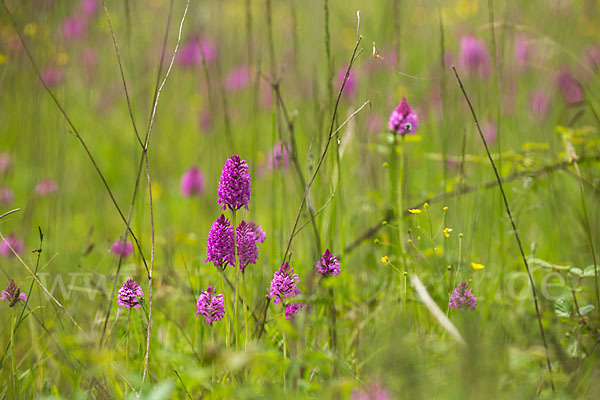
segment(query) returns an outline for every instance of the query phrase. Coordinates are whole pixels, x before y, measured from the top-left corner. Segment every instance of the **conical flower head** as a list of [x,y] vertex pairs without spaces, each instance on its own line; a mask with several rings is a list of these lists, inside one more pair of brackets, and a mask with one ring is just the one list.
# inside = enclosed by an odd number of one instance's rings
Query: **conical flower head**
[[213,262],[215,266],[224,268],[229,264],[234,265],[234,247],[233,228],[230,224],[229,220],[222,214],[213,224],[210,229],[207,241],[207,253],[206,262]]
[[181,193],[184,197],[201,196],[204,192],[204,176],[200,170],[195,166],[191,166],[184,174],[181,179],[180,186]]
[[128,279],[119,290],[118,293],[117,303],[121,306],[127,308],[131,308],[140,307],[140,301],[143,296],[143,292],[140,286],[132,279]]
[[227,208],[233,210],[237,210],[243,207],[248,208],[251,192],[251,182],[248,164],[236,154],[228,159],[224,165],[220,179],[218,190],[218,202],[223,210]]
[[316,272],[326,277],[338,275],[340,272],[340,266],[339,262],[335,257],[330,251],[331,250],[327,249],[326,250],[319,260],[315,266]]
[[1,291],[0,300],[7,300],[9,303],[9,307],[14,307],[20,300],[25,301],[27,300],[25,293],[21,292],[17,286],[13,279],[11,279],[6,289]]
[[258,256],[257,239],[254,231],[249,223],[242,221],[237,228],[237,236],[236,238],[237,242],[238,254],[240,265],[240,269],[244,270],[248,264],[255,264]]
[[418,127],[418,120],[417,116],[409,105],[404,97],[401,102],[391,114],[388,124],[388,128],[390,131],[400,135],[410,134],[414,134]]
[[225,312],[224,307],[223,294],[216,295],[216,292],[212,286],[208,286],[207,290],[202,292],[197,301],[197,311],[196,316],[200,315],[204,315],[204,321],[210,324],[223,318]]
[[266,239],[266,235],[264,231],[262,230],[261,226],[257,224],[253,221],[250,221],[249,224],[255,235],[257,243],[264,243]]
[[474,311],[477,304],[477,299],[472,294],[472,289],[468,289],[468,284],[464,281],[454,289],[453,293],[450,298],[449,308],[455,308],[462,312],[468,309]]
[[118,256],[122,256],[122,258],[126,258],[133,253],[133,243],[129,242],[125,242],[124,244],[122,239],[117,239],[112,245],[110,251],[113,255]]
[[279,304],[285,297],[293,297],[300,293],[297,287],[298,276],[290,266],[287,261],[279,270],[274,273],[274,277],[271,282],[270,289],[270,298],[272,298],[275,304]]
[[[17,254],[21,254],[23,250],[23,243],[16,235],[12,234],[4,238],[0,244],[0,255],[7,257],[14,257],[15,253]],[[14,253],[13,252],[14,249]]]
[[285,318],[287,319],[291,319],[295,317],[300,311],[306,308],[306,304],[302,303],[291,303],[286,306],[285,311]]

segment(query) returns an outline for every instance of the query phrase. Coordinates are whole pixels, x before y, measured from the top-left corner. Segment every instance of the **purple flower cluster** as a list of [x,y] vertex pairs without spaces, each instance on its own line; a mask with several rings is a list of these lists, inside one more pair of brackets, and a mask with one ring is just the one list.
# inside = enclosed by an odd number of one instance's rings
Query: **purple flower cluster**
[[382,385],[379,381],[373,381],[362,390],[355,389],[352,394],[352,400],[388,400],[392,399],[392,398],[386,389]]
[[243,160],[236,154],[228,159],[224,165],[220,179],[218,190],[218,202],[224,211],[227,207],[234,212],[244,206],[247,210],[250,199],[251,189],[251,183],[249,169],[247,162]]
[[492,70],[492,62],[490,56],[484,43],[475,37],[469,35],[461,38],[460,45],[460,64],[462,68],[468,70],[472,75],[476,75],[483,78],[487,78],[490,77]]
[[468,289],[468,284],[464,281],[454,289],[453,293],[450,298],[449,308],[455,308],[462,312],[468,309],[474,311],[477,304],[477,299],[472,294],[472,289]]
[[11,279],[6,289],[1,291],[0,300],[5,300],[9,301],[9,307],[14,307],[20,300],[25,301],[27,300],[25,293],[21,292],[17,286],[13,279]]
[[133,244],[130,242],[125,242],[123,245],[123,240],[121,239],[117,239],[112,245],[110,250],[113,255],[118,256],[122,256],[122,258],[125,258],[132,254],[133,250]]
[[250,224],[243,220],[237,227],[237,234],[236,238],[237,242],[238,255],[240,264],[240,269],[244,270],[248,264],[255,264],[258,256],[257,239],[255,233]]
[[287,169],[289,165],[289,154],[288,149],[286,144],[276,143],[268,157],[267,165],[269,169],[273,170],[277,170],[282,168]]
[[232,265],[234,264],[233,228],[227,218],[222,214],[213,224],[210,229],[208,238],[206,262],[213,262],[215,266],[224,268],[228,263]]
[[119,290],[118,293],[117,303],[121,306],[127,308],[133,308],[141,306],[139,301],[143,296],[143,292],[140,286],[132,279],[128,279]]
[[249,224],[251,228],[255,235],[256,241],[259,243],[264,243],[266,239],[266,235],[265,233],[259,225],[252,221],[250,221]]
[[324,277],[335,276],[340,273],[340,266],[339,262],[336,258],[330,251],[329,249],[326,249],[324,253],[319,260],[315,266],[316,272],[324,276]]
[[302,303],[291,303],[286,306],[285,311],[285,318],[287,319],[291,319],[295,317],[300,311],[306,308],[306,304]]
[[414,134],[418,126],[418,120],[417,116],[409,105],[404,97],[401,102],[391,114],[388,124],[388,129],[392,132],[401,135],[410,134]]
[[270,285],[270,298],[273,299],[275,304],[279,304],[284,298],[293,297],[299,294],[299,291],[297,287],[298,276],[291,267],[288,262],[285,262],[283,266],[277,271],[275,273]]
[[[235,260],[234,247],[234,232],[229,220],[222,214],[212,225],[208,238],[206,262],[213,262],[215,266],[224,268],[228,265],[233,265]],[[237,248],[240,265],[240,269],[244,270],[248,264],[255,264],[258,256],[257,242],[260,242],[260,233],[262,233],[263,241],[265,236],[257,223],[243,221],[236,227],[236,234]]]
[[191,166],[184,174],[181,179],[180,186],[181,193],[185,197],[197,196],[201,196],[204,192],[204,176],[200,170],[195,166]]
[[[7,257],[13,257],[15,253],[20,255],[23,251],[23,243],[16,235],[12,234],[4,238],[4,239],[0,244],[0,255]],[[14,254],[13,252],[14,249]]]
[[223,294],[216,295],[216,292],[212,286],[208,286],[207,290],[201,293],[197,301],[197,311],[196,316],[203,314],[205,322],[212,325],[213,322],[218,321],[223,318],[225,312],[224,307]]

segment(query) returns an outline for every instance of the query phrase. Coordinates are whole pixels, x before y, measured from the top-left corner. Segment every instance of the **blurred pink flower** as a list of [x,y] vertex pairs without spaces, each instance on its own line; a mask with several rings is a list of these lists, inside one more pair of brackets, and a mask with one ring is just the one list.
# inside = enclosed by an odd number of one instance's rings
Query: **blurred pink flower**
[[497,124],[491,121],[485,121],[482,125],[482,131],[485,139],[488,145],[492,145],[496,141],[497,133]]
[[65,39],[80,39],[86,34],[87,21],[85,17],[81,15],[76,14],[64,20],[62,26],[62,32]]
[[381,117],[377,115],[371,115],[368,117],[367,124],[367,132],[372,133],[378,133],[382,132],[383,126],[383,121]]
[[13,164],[13,158],[10,153],[3,152],[5,153],[0,153],[0,175],[4,175],[5,174],[12,168]]
[[[355,73],[351,72],[345,85],[344,89],[343,94],[346,98],[350,98],[355,94],[356,90],[356,84]],[[335,90],[339,90],[345,78],[347,67],[342,67],[338,69],[337,76],[338,86]]]
[[227,92],[237,92],[242,90],[248,85],[250,81],[249,73],[249,68],[246,66],[239,66],[234,68],[230,71],[225,79],[224,85]]
[[544,119],[548,114],[551,105],[549,97],[545,91],[541,89],[536,89],[538,90],[533,91],[530,97],[530,103],[529,101],[530,109],[530,113],[535,117],[539,119]]
[[364,389],[360,390],[358,388],[353,391],[352,396],[352,400],[391,400],[392,397],[379,381],[375,380],[368,384]]
[[205,60],[208,65],[215,60],[217,55],[217,47],[214,41],[204,38],[199,41],[195,37],[190,39],[185,43],[183,44],[178,53],[177,60],[179,64],[185,67],[189,67],[200,66],[202,63],[203,54],[206,58]]
[[13,257],[14,255],[13,250],[12,252],[11,247],[17,254],[21,254],[23,251],[23,243],[16,235],[12,234],[4,238],[0,244],[0,255],[7,257]]
[[568,105],[575,105],[583,103],[584,99],[583,90],[580,83],[570,75],[570,74],[567,70],[560,75],[559,80],[559,87],[562,94],[565,100]]
[[43,68],[40,72],[42,79],[46,85],[50,87],[59,85],[63,81],[64,77],[64,71],[60,68],[56,66],[48,66]]
[[532,63],[534,57],[535,47],[530,37],[523,35],[518,35],[515,39],[514,49],[517,66],[521,69],[525,68]]
[[210,131],[212,127],[212,123],[210,110],[206,109],[205,109],[200,113],[199,120],[199,124],[202,131],[206,132]]
[[81,57],[81,62],[82,60],[84,66],[89,67],[87,68],[96,66],[97,62],[97,55],[95,50],[91,47],[86,47],[86,48],[82,50]]
[[289,165],[289,157],[287,145],[279,143],[276,143],[272,150],[269,154],[267,163],[267,167],[271,170],[279,169],[283,166],[285,170]]
[[184,197],[201,196],[204,191],[204,177],[201,171],[195,166],[191,166],[183,175],[181,179],[180,186],[181,193]]
[[460,43],[460,62],[461,68],[468,71],[472,75],[476,75],[483,78],[489,78],[492,70],[492,62],[490,56],[484,43],[475,37],[468,35],[462,37]]
[[42,196],[43,196],[55,193],[58,189],[58,185],[57,184],[54,180],[47,178],[40,180],[36,186],[35,191],[37,195]]
[[7,206],[13,203],[14,199],[14,195],[12,191],[8,188],[0,188],[0,205],[4,205]]
[[585,64],[593,70],[597,72],[600,68],[600,46],[589,45],[584,49],[583,53],[582,58]]
[[92,16],[97,11],[98,7],[98,0],[82,0],[81,3],[81,7],[84,14],[88,17]]
[[113,255],[118,256],[122,255],[123,259],[129,256],[133,251],[133,244],[130,242],[126,242],[124,246],[123,245],[123,240],[121,239],[117,239],[112,245],[110,251]]

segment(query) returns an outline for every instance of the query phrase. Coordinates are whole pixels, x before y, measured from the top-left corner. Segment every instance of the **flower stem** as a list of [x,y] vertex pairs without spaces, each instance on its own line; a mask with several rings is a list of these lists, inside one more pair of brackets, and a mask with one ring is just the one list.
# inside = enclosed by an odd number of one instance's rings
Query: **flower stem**
[[238,249],[237,251],[237,211],[233,209],[232,214],[233,227],[234,235],[234,267],[235,271],[234,294],[233,304],[234,312],[234,335],[235,349],[238,350],[239,340],[239,329],[237,300],[238,298],[239,274]]
[[243,272],[242,271],[243,289],[243,305],[244,317],[245,337],[245,341],[244,348],[246,349],[248,344],[249,334],[249,327],[247,299],[247,289],[245,277],[245,273]]

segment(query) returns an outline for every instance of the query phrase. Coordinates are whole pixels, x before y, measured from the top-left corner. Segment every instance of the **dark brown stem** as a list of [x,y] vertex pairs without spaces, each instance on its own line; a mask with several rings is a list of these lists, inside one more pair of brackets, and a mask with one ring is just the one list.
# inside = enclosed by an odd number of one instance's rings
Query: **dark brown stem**
[[510,208],[502,183],[500,176],[492,157],[475,112],[471,102],[468,96],[461,80],[454,66],[452,66],[456,78],[464,97],[467,102],[484,147],[495,174],[497,183],[501,193],[505,208],[513,229],[526,271],[528,275],[534,301],[537,319],[542,339],[545,349],[546,361],[550,376],[550,381],[553,392],[555,392],[555,388],[552,376],[552,369],[548,352],[548,347],[544,330],[541,319],[541,313],[539,309],[538,300],[534,282],[523,248],[519,233],[511,213]]

